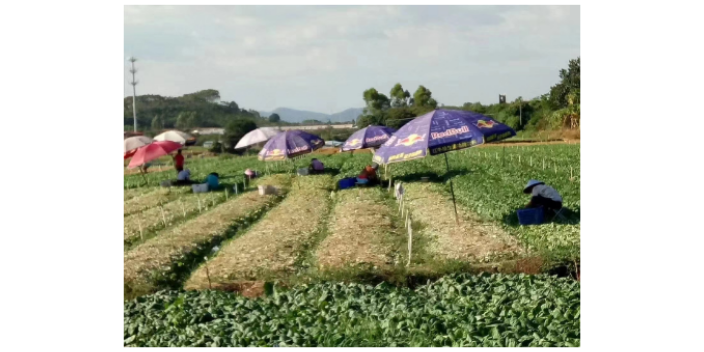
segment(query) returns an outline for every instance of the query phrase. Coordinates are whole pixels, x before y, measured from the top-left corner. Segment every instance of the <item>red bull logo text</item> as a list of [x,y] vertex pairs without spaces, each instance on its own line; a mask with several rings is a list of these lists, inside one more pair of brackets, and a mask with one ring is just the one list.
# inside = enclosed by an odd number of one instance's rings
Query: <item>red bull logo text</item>
[[366,138],[365,141],[366,143],[370,143],[379,141],[383,141],[389,138],[388,137],[387,135],[382,135],[380,136],[373,137],[369,138]]
[[470,132],[469,128],[467,126],[463,126],[460,128],[452,128],[442,132],[435,132],[431,133],[431,138],[434,139],[449,137],[466,133]]
[[389,156],[388,162],[392,162],[400,160],[408,160],[423,157],[425,149],[421,149],[414,152],[408,153],[402,153],[394,155],[390,157]]
[[411,134],[411,135],[405,138],[398,141],[395,146],[397,146],[402,145],[407,147],[413,145],[418,142],[421,142],[425,140],[426,135]]
[[355,146],[359,144],[361,144],[361,140],[358,139],[354,139],[350,141],[346,144],[349,146]]
[[486,121],[484,120],[479,120],[477,123],[477,127],[482,128],[492,128],[495,124],[495,122],[491,120]]
[[279,149],[273,149],[275,150],[270,150],[266,151],[266,156],[278,156],[283,155],[283,151]]
[[298,147],[294,149],[288,149],[288,153],[290,154],[294,154],[300,152],[308,150],[309,148],[308,146],[304,146],[302,147]]

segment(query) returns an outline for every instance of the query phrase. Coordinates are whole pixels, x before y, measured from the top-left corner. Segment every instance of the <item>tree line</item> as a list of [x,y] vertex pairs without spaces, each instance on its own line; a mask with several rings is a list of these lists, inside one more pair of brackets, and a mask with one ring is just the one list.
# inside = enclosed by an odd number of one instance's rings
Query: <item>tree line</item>
[[[166,97],[158,95],[141,95],[136,98],[137,109],[138,131],[156,132],[166,129],[175,129],[186,130],[198,127],[225,127],[228,123],[242,119],[248,119],[253,121],[258,125],[290,125],[275,114],[267,118],[263,117],[255,110],[242,108],[234,101],[220,101],[219,90],[208,89],[177,97]],[[132,131],[134,127],[132,97],[125,97],[124,102],[124,131]]]
[[[518,131],[523,130],[539,131],[544,130],[579,129],[580,123],[580,57],[569,61],[568,68],[559,70],[560,82],[550,88],[549,93],[525,101],[521,96],[511,102],[491,104],[485,104],[468,102],[460,106],[440,106],[445,109],[467,110],[487,115],[509,126]],[[399,128],[413,119],[438,108],[438,103],[432,96],[432,92],[422,85],[418,87],[413,96],[398,83],[391,90],[388,96],[379,92],[374,87],[363,92],[363,99],[366,105],[363,115],[357,120],[357,127],[362,128],[371,125],[383,125],[395,128]]]

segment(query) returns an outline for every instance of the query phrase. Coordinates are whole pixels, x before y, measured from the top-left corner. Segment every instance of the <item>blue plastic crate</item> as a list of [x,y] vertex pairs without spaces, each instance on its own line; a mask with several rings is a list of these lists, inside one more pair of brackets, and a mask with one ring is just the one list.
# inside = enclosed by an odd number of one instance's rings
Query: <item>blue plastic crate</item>
[[530,208],[526,209],[522,209],[518,210],[517,211],[518,218],[521,225],[533,225],[542,224],[544,219],[544,214],[542,208]]
[[347,178],[340,180],[338,186],[340,190],[350,188],[355,186],[356,182],[356,178]]

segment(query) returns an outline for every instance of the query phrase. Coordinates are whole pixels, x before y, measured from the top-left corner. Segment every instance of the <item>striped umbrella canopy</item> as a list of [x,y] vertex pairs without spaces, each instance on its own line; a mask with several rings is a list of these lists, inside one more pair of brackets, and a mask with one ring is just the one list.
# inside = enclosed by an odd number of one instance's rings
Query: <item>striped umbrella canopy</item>
[[392,136],[395,130],[389,127],[383,126],[369,126],[355,132],[350,136],[342,147],[342,152],[359,149],[372,148],[381,146],[385,142]]
[[144,136],[135,136],[124,139],[124,159],[128,159],[130,157],[136,152],[137,148],[147,145],[153,142],[151,138]]
[[246,147],[267,141],[274,136],[280,132],[280,131],[275,128],[269,127],[262,127],[249,132],[242,138],[240,140],[235,147],[235,149],[245,148]]
[[187,133],[181,131],[175,130],[172,130],[161,133],[153,138],[156,141],[170,141],[179,143],[185,145],[188,141],[193,139],[193,137]]
[[324,146],[325,142],[321,137],[299,130],[288,130],[279,133],[270,139],[259,153],[259,160],[268,161],[275,161],[293,158],[300,155],[310,153]]
[[141,147],[136,150],[128,167],[128,169],[133,169],[160,157],[168,154],[183,147],[180,143],[169,141],[157,141]]

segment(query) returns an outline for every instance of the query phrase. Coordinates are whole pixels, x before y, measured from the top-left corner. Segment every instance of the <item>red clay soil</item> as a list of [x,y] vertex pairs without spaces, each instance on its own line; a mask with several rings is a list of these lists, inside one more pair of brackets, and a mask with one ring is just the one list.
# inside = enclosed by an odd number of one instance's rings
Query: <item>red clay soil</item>
[[222,285],[218,285],[212,289],[230,292],[234,292],[248,298],[254,298],[262,296],[265,294],[265,281],[244,281],[246,282],[231,283]]
[[519,259],[516,263],[516,271],[520,273],[531,274],[539,274],[541,270],[543,264],[543,260],[539,257],[534,257],[530,258]]

